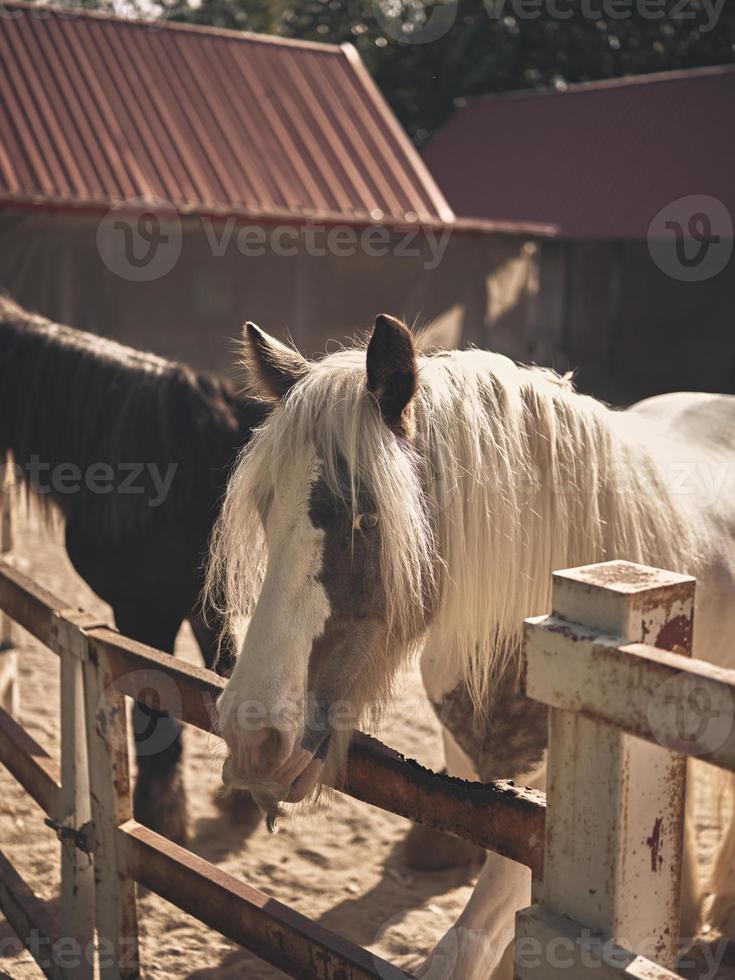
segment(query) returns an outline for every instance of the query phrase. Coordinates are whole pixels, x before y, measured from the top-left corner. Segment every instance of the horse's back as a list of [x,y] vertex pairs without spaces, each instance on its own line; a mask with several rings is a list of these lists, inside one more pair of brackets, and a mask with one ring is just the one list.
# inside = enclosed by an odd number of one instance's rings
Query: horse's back
[[664,476],[664,482],[676,503],[699,529],[701,537],[699,554],[692,557],[690,567],[678,569],[697,576],[695,655],[729,667],[735,667],[735,648],[729,638],[735,629],[735,396],[692,392],[678,392],[652,397],[635,405],[622,414],[633,423]]
[[627,412],[644,416],[661,426],[670,438],[683,441],[695,447],[735,451],[735,395],[692,392],[674,392],[648,398],[632,406]]

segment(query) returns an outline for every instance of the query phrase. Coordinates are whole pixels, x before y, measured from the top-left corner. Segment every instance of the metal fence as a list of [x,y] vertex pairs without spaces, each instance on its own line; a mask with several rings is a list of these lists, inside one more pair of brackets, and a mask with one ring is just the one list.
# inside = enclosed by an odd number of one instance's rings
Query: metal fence
[[[140,974],[134,882],[139,882],[293,977],[343,980],[404,978],[407,974],[135,822],[131,815],[124,697],[138,695],[148,684],[158,692],[161,706],[183,721],[209,731],[213,706],[225,683],[213,673],[192,666],[126,638],[86,614],[73,609],[6,563],[0,563],[0,608],[61,658],[61,768],[7,712],[0,710],[0,760],[46,813],[62,839],[62,890],[60,923],[45,923],[41,907],[5,860],[0,865],[0,906],[16,932],[35,953],[29,938],[36,932],[46,936],[45,954],[61,936],[79,950],[90,951],[96,925],[101,977],[130,978]],[[545,809],[543,795],[505,783],[477,785],[430,772],[366,735],[355,734],[350,751],[348,779],[342,791],[364,801],[495,850],[541,872]],[[87,955],[68,970],[50,959],[40,965],[49,976],[92,977],[94,956]],[[161,686],[162,673],[173,682]]]
[[[692,710],[680,678],[693,677],[716,699],[732,698],[735,675],[686,658],[691,649],[693,580],[623,563],[611,563],[555,575],[553,615],[528,622],[526,648],[528,694],[550,705],[548,816],[544,795],[506,783],[474,784],[432,773],[362,733],[353,738],[343,793],[479,844],[531,867],[537,904],[517,916],[517,935],[546,944],[565,936],[578,954],[568,978],[586,972],[590,947],[619,939],[632,953],[616,949],[615,977],[672,976],[678,918],[685,755],[692,753],[665,712],[650,712],[663,684],[679,718]],[[61,917],[54,923],[8,861],[0,853],[0,908],[49,977],[92,978],[96,959],[102,978],[133,978],[140,974],[135,881],[142,884],[298,980],[405,979],[406,973],[138,824],[131,816],[125,702],[148,684],[158,690],[161,707],[187,723],[210,731],[212,707],[225,681],[128,639],[84,613],[72,609],[6,563],[0,563],[0,609],[61,657],[62,714],[61,768],[5,710],[0,710],[0,760],[44,810],[63,843]],[[735,738],[704,754],[713,763],[735,771]],[[547,978],[556,974],[543,958],[540,964],[516,963],[517,977]],[[50,952],[61,937],[67,948],[83,952],[73,963]],[[636,952],[653,937],[652,964]],[[161,672],[173,683],[160,686]],[[46,937],[41,951],[33,938]]]

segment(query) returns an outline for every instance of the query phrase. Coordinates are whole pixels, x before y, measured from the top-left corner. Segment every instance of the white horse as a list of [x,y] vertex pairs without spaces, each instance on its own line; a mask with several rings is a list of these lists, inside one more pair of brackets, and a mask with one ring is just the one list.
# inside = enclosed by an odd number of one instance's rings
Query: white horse
[[[222,772],[225,784],[247,788],[273,817],[280,801],[299,802],[321,781],[338,779],[350,731],[376,703],[385,703],[396,668],[420,647],[426,692],[436,705],[450,698],[445,743],[449,773],[468,778],[510,778],[543,789],[546,728],[544,709],[525,698],[518,682],[522,620],[549,610],[551,571],[620,557],[697,576],[696,654],[724,666],[735,666],[735,473],[735,397],[700,394],[665,395],[619,413],[575,391],[570,380],[547,370],[518,366],[504,357],[478,350],[420,356],[405,325],[381,315],[367,347],[341,351],[313,364],[248,323],[244,355],[260,392],[274,402],[274,411],[246,449],[231,479],[213,543],[208,586],[242,652],[219,704],[219,726],[230,751]],[[446,943],[440,943],[425,968],[432,976],[471,980],[510,976],[514,913],[530,903],[530,872],[510,860],[489,853],[473,894]],[[735,939],[735,827],[730,827],[714,872],[714,924]],[[697,934],[700,896],[689,835],[682,934]]]

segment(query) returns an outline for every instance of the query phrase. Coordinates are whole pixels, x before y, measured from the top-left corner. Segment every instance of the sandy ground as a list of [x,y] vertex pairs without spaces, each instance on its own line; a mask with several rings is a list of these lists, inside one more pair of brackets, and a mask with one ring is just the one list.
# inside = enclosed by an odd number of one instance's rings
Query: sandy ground
[[[319,922],[407,968],[414,968],[465,906],[474,881],[466,871],[414,874],[402,862],[401,844],[409,825],[403,819],[338,795],[330,807],[322,803],[314,814],[293,816],[282,823],[280,833],[271,837],[262,826],[245,840],[242,828],[221,813],[212,800],[218,785],[218,765],[212,739],[194,729],[186,729],[185,774],[189,803],[194,852]],[[144,977],[234,978],[277,979],[284,975],[151,893],[143,893],[139,905]],[[4,851],[40,897],[54,907],[59,901],[59,846],[53,833],[44,827],[42,814],[4,769],[0,773],[0,840]],[[20,720],[49,751],[58,752],[59,713],[58,659],[18,630],[22,700]],[[104,614],[105,607],[75,574],[56,535],[21,517],[16,560],[20,567],[70,604]],[[388,743],[428,765],[439,767],[441,758],[437,724],[421,692],[416,668],[407,673],[403,690],[412,708],[392,711],[378,734]],[[701,869],[705,872],[720,833],[721,815],[710,803],[713,775],[698,782],[698,835]],[[35,978],[41,973],[0,916],[0,977]],[[196,663],[201,661],[187,626],[178,638],[177,655]]]
[[[402,861],[401,844],[409,825],[405,820],[337,794],[331,806],[323,802],[314,814],[295,815],[282,822],[279,833],[272,837],[262,826],[246,840],[242,829],[221,812],[212,800],[220,780],[215,741],[194,728],[185,729],[185,777],[189,803],[193,851],[217,865],[361,945],[371,945],[386,958],[413,967],[449,927],[469,897],[473,879],[461,871],[421,874],[410,872]],[[140,897],[142,959],[145,977],[246,978],[269,980],[285,976],[151,893]],[[58,902],[60,846],[43,822],[43,814],[4,769],[0,769],[0,841],[3,850],[42,899],[54,905]],[[59,660],[18,629],[22,723],[51,753],[59,753]],[[104,614],[107,609],[74,572],[57,535],[21,517],[18,530],[16,564],[69,604]],[[422,694],[418,675],[415,669],[405,676],[405,693],[412,693],[410,711],[390,713],[379,734],[390,744],[434,767],[441,765],[440,741],[436,722]],[[0,916],[0,970],[14,978],[39,977],[41,973]],[[196,664],[202,660],[187,625],[178,638],[177,655]]]

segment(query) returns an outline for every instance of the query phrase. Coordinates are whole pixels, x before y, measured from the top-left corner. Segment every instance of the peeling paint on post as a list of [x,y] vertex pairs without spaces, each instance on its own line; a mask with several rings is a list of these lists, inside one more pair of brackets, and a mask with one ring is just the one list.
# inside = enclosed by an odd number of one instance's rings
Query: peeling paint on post
[[[549,914],[563,915],[668,968],[675,967],[678,932],[686,768],[686,760],[655,744],[644,742],[599,721],[558,707],[565,674],[575,675],[575,650],[572,642],[555,648],[553,671],[544,660],[544,629],[548,630],[549,648],[553,648],[554,630],[583,635],[595,630],[614,642],[666,643],[677,652],[691,655],[694,594],[694,579],[625,562],[611,562],[554,574],[553,615],[531,622],[526,646],[529,663],[529,695],[551,705],[544,880],[538,896]],[[518,970],[518,977],[541,975]]]
[[116,691],[106,655],[88,650],[88,658],[83,661],[84,687],[93,837],[95,891],[95,916],[97,929],[99,974],[101,980],[136,980],[140,976],[135,882],[122,874],[121,857],[118,851],[118,827],[132,818],[131,810],[125,698]]
[[[61,682],[61,786],[58,818],[64,827],[81,832],[91,819],[89,780],[85,718],[83,663],[87,653],[86,638],[68,619],[59,616],[51,626],[63,649],[60,658]],[[61,973],[70,980],[93,980],[94,962],[88,951],[94,947],[94,884],[91,854],[85,853],[77,846],[73,837],[61,836],[62,853],[60,931],[62,936],[71,938],[82,952],[80,962]]]
[[[17,663],[17,653],[14,649],[12,620],[0,611],[0,706],[16,718],[20,710]],[[0,453],[0,560],[6,559],[13,549],[14,535],[12,468],[6,465],[6,459]]]

